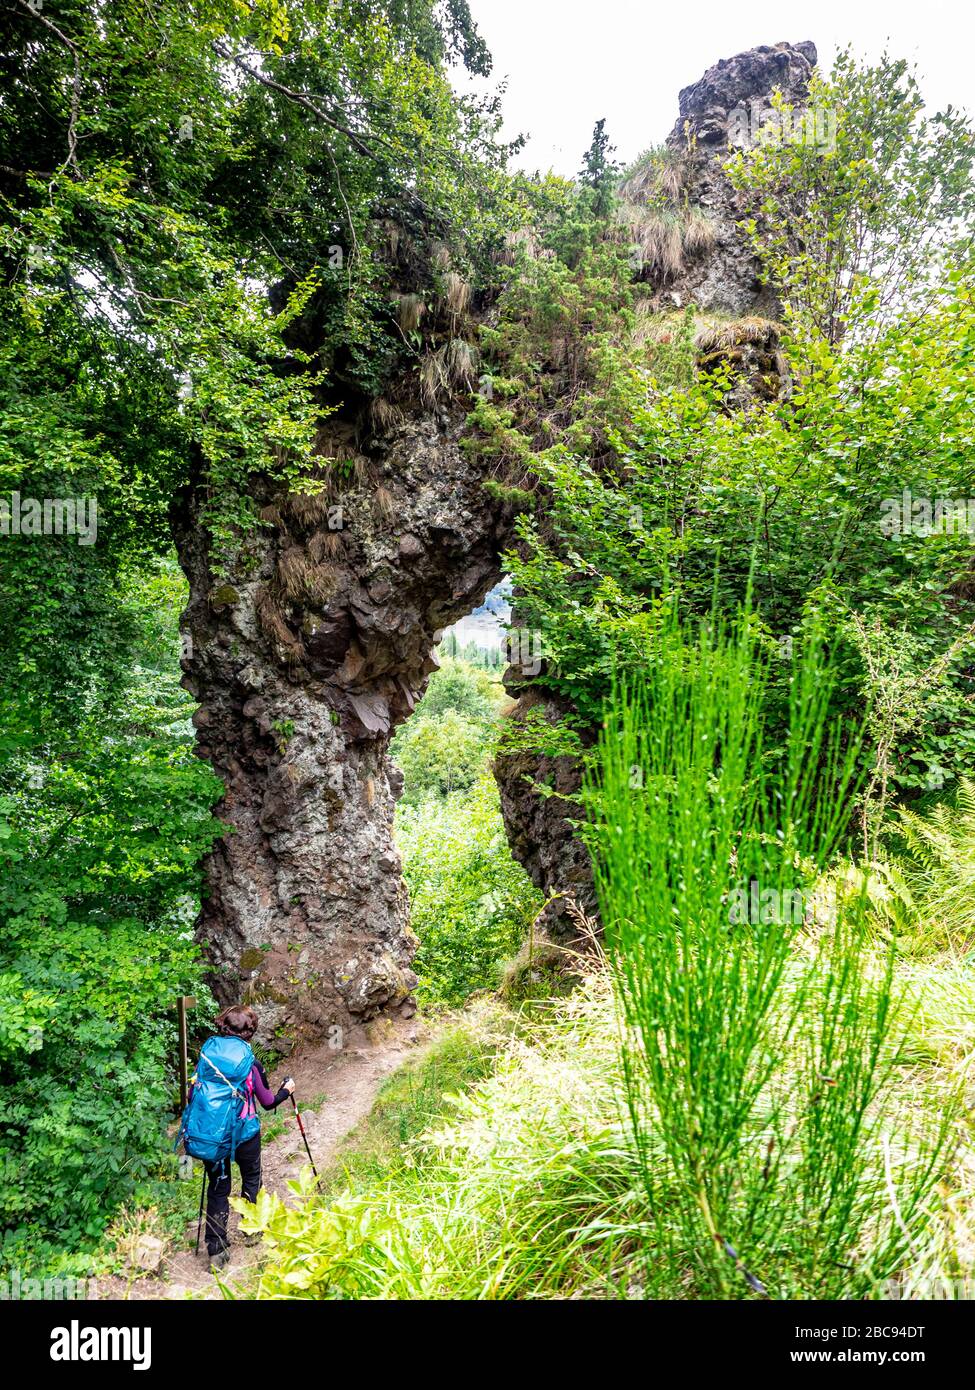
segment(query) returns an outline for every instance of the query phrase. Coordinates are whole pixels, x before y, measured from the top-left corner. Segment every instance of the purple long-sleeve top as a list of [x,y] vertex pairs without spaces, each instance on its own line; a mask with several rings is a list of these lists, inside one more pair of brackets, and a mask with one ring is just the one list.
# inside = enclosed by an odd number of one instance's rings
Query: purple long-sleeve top
[[[250,1094],[260,1102],[264,1109],[269,1110],[275,1109],[288,1097],[289,1093],[283,1085],[276,1093],[272,1092],[265,1072],[260,1063],[256,1059],[248,1077]],[[192,1096],[193,1087],[195,1083],[195,1079],[190,1082],[188,1094],[188,1101]]]
[[264,1109],[274,1109],[286,1099],[289,1093],[282,1086],[276,1094],[271,1091],[266,1075],[260,1063],[256,1059],[250,1075],[253,1092]]

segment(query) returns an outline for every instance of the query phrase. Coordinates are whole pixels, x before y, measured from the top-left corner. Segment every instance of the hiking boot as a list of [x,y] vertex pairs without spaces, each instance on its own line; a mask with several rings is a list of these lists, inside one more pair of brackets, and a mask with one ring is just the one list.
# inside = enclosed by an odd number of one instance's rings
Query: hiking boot
[[211,1272],[224,1268],[229,1263],[231,1256],[230,1247],[225,1247],[224,1249],[210,1255],[209,1262],[209,1268]]

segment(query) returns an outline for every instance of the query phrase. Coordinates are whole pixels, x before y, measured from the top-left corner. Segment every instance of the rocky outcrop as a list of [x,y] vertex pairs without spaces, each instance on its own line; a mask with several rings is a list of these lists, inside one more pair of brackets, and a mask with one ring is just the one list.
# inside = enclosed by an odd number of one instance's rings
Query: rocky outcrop
[[[582,814],[576,798],[582,785],[578,760],[569,756],[543,758],[526,751],[499,756],[494,764],[508,840],[513,854],[548,900],[535,926],[557,938],[576,932],[577,922],[568,909],[572,905],[591,915],[596,909],[590,858],[573,825]],[[510,717],[513,724],[521,724],[530,713],[541,714],[548,724],[557,724],[572,706],[531,685],[520,695]],[[517,693],[521,681],[509,672],[506,683],[510,693]]]
[[716,241],[706,256],[691,261],[667,288],[672,301],[685,305],[693,302],[698,308],[736,315],[778,316],[779,306],[773,289],[760,283],[758,263],[736,226],[744,211],[740,198],[722,168],[735,147],[747,142],[749,132],[754,132],[770,110],[770,94],[779,89],[787,102],[800,108],[806,99],[809,79],[817,57],[814,43],[803,42],[759,47],[713,65],[699,81],[680,91],[679,117],[667,140],[668,146],[681,154],[692,201],[703,209],[712,224]]
[[[224,1003],[244,996],[260,1004],[264,1037],[282,1047],[304,1036],[322,1036],[410,1003],[414,941],[392,824],[400,778],[387,756],[391,733],[412,711],[435,664],[441,630],[476,606],[500,577],[499,553],[512,541],[511,515],[484,488],[486,463],[460,448],[466,411],[437,402],[438,384],[448,377],[469,393],[475,357],[458,331],[468,292],[454,274],[443,310],[443,332],[400,401],[363,403],[330,417],[320,452],[330,460],[319,495],[278,495],[268,483],[257,497],[265,527],[245,541],[227,572],[215,573],[200,496],[185,498],[174,524],[192,595],[184,619],[184,682],[197,699],[198,750],[223,779],[226,793],[216,812],[230,827],[206,863],[206,894],[199,931],[212,964],[214,989]],[[734,107],[780,87],[798,100],[816,55],[810,44],[757,49],[718,65],[681,94],[681,117],[670,140],[681,144],[694,197],[715,221],[717,243],[669,284],[668,293],[738,315],[767,309],[753,260],[734,229],[735,197],[719,166],[728,149],[728,122]],[[545,921],[555,936],[575,930],[567,899],[591,914],[594,907],[590,862],[572,827],[579,773],[571,759],[539,759],[526,754],[499,759],[497,774],[512,851],[552,902]],[[426,309],[415,291],[423,260],[391,226],[388,249],[403,275],[400,328],[412,332]],[[520,693],[514,719],[540,706],[553,722],[565,712],[519,671],[509,678]],[[760,374],[778,346],[754,331],[746,370]],[[299,326],[313,350],[314,318]]]
[[[751,399],[780,395],[788,390],[788,370],[779,346],[777,326],[764,316],[780,312],[774,293],[760,283],[756,259],[735,224],[743,216],[738,197],[722,166],[729,157],[743,107],[759,122],[776,87],[792,103],[801,107],[817,55],[813,43],[757,48],[717,63],[697,82],[680,92],[680,116],[666,144],[679,155],[680,200],[706,210],[715,238],[707,254],[692,258],[674,275],[659,277],[649,266],[645,277],[653,282],[658,306],[686,308],[687,304],[737,320],[698,338],[701,369],[708,372],[722,363],[731,365],[733,385],[727,396],[728,409],[739,409]],[[496,770],[512,852],[548,900],[539,927],[558,943],[569,943],[578,935],[578,916],[568,909],[571,901],[589,916],[596,911],[591,865],[572,823],[580,811],[571,798],[579,790],[579,770],[571,758],[536,758],[522,754],[497,759]],[[508,682],[520,695],[512,717],[517,721],[541,707],[548,722],[557,722],[567,709],[513,671]]]
[[[339,481],[317,497],[267,495],[262,512],[268,527],[247,543],[230,574],[213,577],[204,530],[190,505],[176,526],[182,562],[191,583],[191,602],[184,616],[186,685],[198,697],[198,751],[223,778],[227,793],[216,812],[232,829],[206,862],[206,890],[200,932],[214,967],[214,988],[222,1001],[245,997],[261,1005],[262,1031],[281,1045],[356,1023],[407,1002],[416,978],[409,967],[415,947],[392,825],[400,775],[386,756],[391,732],[412,710],[437,662],[435,647],[443,628],[473,608],[498,579],[499,516],[458,443],[465,415],[423,411],[367,438],[329,476]],[[342,446],[330,440],[326,452],[342,454]]]

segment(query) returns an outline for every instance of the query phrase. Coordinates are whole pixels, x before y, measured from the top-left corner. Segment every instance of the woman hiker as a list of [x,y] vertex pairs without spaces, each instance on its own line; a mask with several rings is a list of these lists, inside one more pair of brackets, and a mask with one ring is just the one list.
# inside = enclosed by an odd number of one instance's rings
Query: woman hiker
[[[242,1087],[233,1089],[243,1097],[242,1108],[236,1105],[239,1139],[231,1155],[241,1172],[243,1200],[255,1202],[261,1187],[261,1143],[260,1124],[255,1099],[267,1110],[275,1109],[294,1091],[294,1081],[288,1076],[276,1094],[271,1092],[266,1074],[260,1062],[254,1059]],[[211,1269],[222,1267],[230,1258],[228,1235],[229,1201],[232,1183],[230,1157],[223,1157],[213,1161],[204,1161],[208,1182],[208,1194],[206,1212],[206,1244]],[[205,1081],[201,1071],[215,1071],[223,1080],[227,1079],[217,1064],[208,1058],[208,1047],[216,1042],[218,1056],[227,1049],[220,1039],[235,1039],[245,1044],[246,1051],[238,1050],[246,1066],[252,1038],[257,1031],[259,1020],[256,1011],[250,1006],[234,1005],[221,1012],[215,1021],[218,1036],[203,1047],[199,1066],[191,1084],[189,1100],[193,1099],[193,1088]]]

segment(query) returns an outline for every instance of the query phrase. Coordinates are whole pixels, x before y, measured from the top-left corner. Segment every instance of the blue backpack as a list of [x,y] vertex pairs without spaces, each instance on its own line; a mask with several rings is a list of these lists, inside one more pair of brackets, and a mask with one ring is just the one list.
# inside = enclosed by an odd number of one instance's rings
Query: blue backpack
[[250,1045],[237,1036],[211,1037],[203,1045],[194,1077],[191,1097],[183,1113],[174,1148],[182,1143],[187,1154],[210,1163],[233,1162],[238,1146],[260,1132],[260,1123],[253,1094],[251,1072],[255,1059]]

